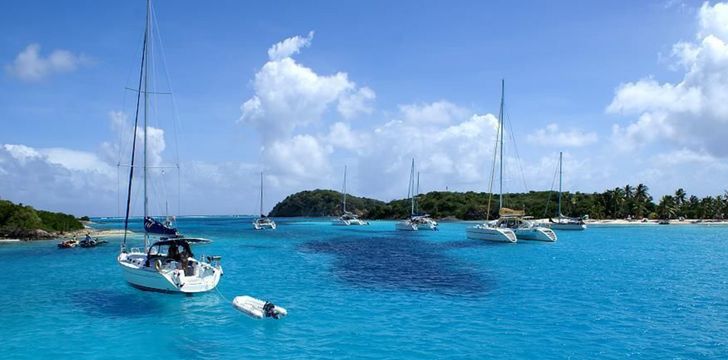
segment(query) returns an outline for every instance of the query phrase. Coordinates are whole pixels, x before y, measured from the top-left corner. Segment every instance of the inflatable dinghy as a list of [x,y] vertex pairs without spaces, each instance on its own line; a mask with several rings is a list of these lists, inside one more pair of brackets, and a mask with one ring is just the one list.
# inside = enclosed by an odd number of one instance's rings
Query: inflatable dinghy
[[287,315],[287,311],[283,307],[277,306],[272,303],[261,300],[248,296],[238,296],[233,299],[233,306],[242,312],[254,318],[261,319],[269,317],[276,319],[278,319]]

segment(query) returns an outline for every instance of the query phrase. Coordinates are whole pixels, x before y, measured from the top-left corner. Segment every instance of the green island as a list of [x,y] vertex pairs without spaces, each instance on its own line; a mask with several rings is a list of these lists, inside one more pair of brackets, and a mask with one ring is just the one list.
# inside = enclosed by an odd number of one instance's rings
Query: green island
[[[649,188],[643,184],[635,186],[628,185],[611,189],[598,193],[566,192],[562,193],[562,211],[564,215],[574,217],[588,216],[592,219],[622,219],[629,218],[670,219],[682,217],[692,219],[723,219],[728,212],[728,191],[724,195],[700,197],[693,195],[689,196],[681,187],[672,195],[664,195],[656,203],[648,192]],[[439,219],[468,220],[492,219],[497,217],[498,205],[498,194],[490,194],[482,192],[468,192],[435,191],[417,196],[418,212],[425,213]],[[338,216],[342,213],[342,193],[332,190],[324,190],[318,189],[299,192],[288,196],[273,208],[268,216],[275,217],[305,217]],[[396,219],[408,217],[410,213],[410,200],[400,199],[388,202],[367,198],[347,195],[347,210],[367,219]],[[557,193],[553,191],[531,191],[527,193],[513,193],[504,195],[504,202],[506,207],[525,210],[526,215],[538,218],[558,217],[557,202]],[[489,197],[491,204],[488,212]]]
[[78,219],[72,215],[58,212],[52,212],[34,209],[33,207],[21,204],[15,204],[7,200],[0,200],[0,238],[10,238],[26,240],[33,239],[50,239],[55,238],[64,233],[74,231],[83,230],[84,227],[80,220],[88,220],[87,217]]

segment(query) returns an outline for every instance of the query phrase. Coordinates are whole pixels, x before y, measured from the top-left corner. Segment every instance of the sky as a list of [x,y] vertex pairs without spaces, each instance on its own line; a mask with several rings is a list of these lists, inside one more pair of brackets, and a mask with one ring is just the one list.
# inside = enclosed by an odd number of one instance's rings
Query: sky
[[[723,194],[728,182],[728,3],[689,1],[471,1],[263,2],[154,0],[150,91],[164,93],[152,95],[149,120],[150,210],[155,214],[257,214],[261,171],[265,172],[264,212],[293,192],[320,188],[341,189],[345,164],[348,168],[348,193],[387,200],[407,197],[410,160],[414,157],[422,190],[488,191],[491,173],[503,79],[505,84],[504,192],[554,189],[559,151],[564,153],[563,189],[594,193],[629,184],[647,183],[654,198],[682,189],[698,196]],[[115,216],[123,213],[131,152],[137,85],[146,8],[143,0],[118,2],[78,1],[54,2],[30,0],[5,3],[0,18],[0,198],[78,215]],[[141,214],[141,180],[137,171],[132,198],[133,214]]]

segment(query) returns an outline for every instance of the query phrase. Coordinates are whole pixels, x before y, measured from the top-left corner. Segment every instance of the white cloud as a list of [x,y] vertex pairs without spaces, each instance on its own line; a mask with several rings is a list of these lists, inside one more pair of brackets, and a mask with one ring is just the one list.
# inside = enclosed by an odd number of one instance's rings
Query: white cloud
[[267,146],[263,154],[266,168],[273,169],[271,176],[277,177],[277,180],[288,186],[302,186],[311,187],[321,183],[319,180],[325,179],[331,170],[328,157],[329,151],[319,140],[310,135],[296,135],[290,139],[284,140],[278,140],[273,142]]
[[42,148],[38,149],[23,145],[5,144],[0,149],[0,184],[0,189],[4,189],[3,197],[18,202],[22,202],[43,209],[71,211],[78,215],[93,214],[103,204],[107,206],[114,203],[116,184],[113,168],[93,153],[59,148]]
[[376,96],[374,91],[367,87],[361,87],[358,91],[346,94],[345,94],[339,98],[339,102],[337,108],[340,114],[346,118],[351,118],[360,113],[365,113],[367,114],[372,113],[373,109],[371,106],[371,101],[373,101]]
[[[127,114],[121,111],[110,111],[108,114],[112,130],[117,136],[118,141],[110,142],[105,142],[101,144],[104,161],[111,163],[115,163],[119,162],[128,165],[133,137],[133,126]],[[147,160],[150,167],[169,166],[163,162],[163,153],[166,148],[165,133],[163,129],[150,126],[147,126],[148,132]],[[143,157],[144,129],[140,126],[137,131],[135,162],[137,164],[141,164]]]
[[352,118],[361,113],[372,113],[370,103],[376,96],[372,89],[365,87],[359,87],[349,79],[346,73],[340,72],[330,75],[320,75],[310,68],[296,62],[291,56],[296,54],[304,47],[310,46],[313,35],[312,31],[307,37],[296,36],[282,41],[272,46],[268,51],[269,59],[256,74],[253,83],[254,95],[241,105],[241,122],[254,126],[262,138],[262,158],[266,161],[265,166],[271,176],[280,176],[290,183],[297,177],[308,179],[325,176],[329,170],[328,158],[333,146],[353,149],[362,141],[352,134],[349,124],[344,123],[332,125],[329,134],[317,136],[299,133],[308,127],[320,125],[326,114],[335,110],[345,118]]
[[548,124],[545,129],[539,129],[531,134],[527,135],[527,140],[531,143],[543,146],[560,147],[583,147],[597,142],[598,138],[597,134],[594,132],[586,132],[576,129],[572,129],[568,131],[562,131],[557,124]]
[[332,146],[349,150],[357,150],[367,145],[369,141],[368,137],[370,136],[365,132],[354,132],[348,124],[341,122],[336,122],[329,127],[329,132],[325,137],[324,141]]
[[310,46],[312,40],[314,35],[314,31],[310,31],[307,37],[295,36],[284,40],[273,45],[268,51],[269,59],[275,61],[283,59],[299,53],[301,48]]
[[420,126],[437,125],[446,125],[452,123],[456,118],[461,118],[467,114],[467,111],[447,101],[442,100],[427,104],[412,104],[400,106],[400,110],[403,121],[410,123],[416,123]]
[[241,120],[256,126],[266,140],[271,140],[283,137],[289,137],[296,128],[319,121],[326,110],[342,96],[353,89],[355,85],[348,81],[346,73],[339,73],[329,76],[320,76],[311,69],[296,63],[292,58],[285,58],[280,60],[267,62],[255,76],[254,85],[255,95],[244,103],[241,108],[242,112]]
[[40,54],[40,44],[30,44],[22,51],[17,56],[13,63],[5,66],[6,71],[10,74],[24,81],[31,82],[39,81],[53,74],[58,73],[72,72],[80,66],[89,62],[85,56],[73,54],[72,52],[65,50],[55,50],[45,57]]
[[622,148],[630,149],[660,140],[672,148],[687,148],[694,151],[707,151],[715,156],[728,157],[728,144],[725,140],[728,136],[728,67],[728,5],[722,2],[712,6],[705,2],[698,13],[699,27],[695,42],[679,42],[673,46],[673,55],[678,63],[685,71],[681,81],[674,83],[660,83],[650,78],[623,84],[616,90],[614,98],[606,110],[611,113],[629,114],[638,114],[638,121],[624,126],[614,126],[613,143],[627,145]]
[[386,199],[403,197],[406,192],[406,182],[409,175],[409,165],[411,158],[415,158],[418,171],[422,172],[422,191],[443,190],[447,187],[453,189],[473,189],[484,190],[486,178],[488,174],[498,123],[494,115],[469,115],[467,110],[445,101],[426,104],[413,104],[401,106],[394,119],[372,130],[367,144],[360,153],[360,181],[366,185],[359,187],[364,191]]

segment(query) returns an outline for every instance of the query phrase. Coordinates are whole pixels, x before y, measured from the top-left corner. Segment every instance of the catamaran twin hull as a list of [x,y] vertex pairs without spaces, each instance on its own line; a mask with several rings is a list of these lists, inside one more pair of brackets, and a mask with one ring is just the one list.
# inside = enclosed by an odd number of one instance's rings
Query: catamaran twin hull
[[516,237],[520,240],[530,240],[551,242],[555,242],[557,239],[555,232],[551,229],[539,226],[532,226],[534,227],[522,228],[518,228],[514,229]]
[[275,230],[277,226],[275,222],[271,221],[266,222],[254,221],[252,224],[254,229],[256,230],[260,230],[267,229]]
[[514,243],[518,241],[516,235],[511,229],[505,228],[498,228],[485,225],[477,225],[466,229],[466,236],[470,239],[500,242]]
[[339,218],[332,220],[332,225],[345,226],[357,226],[368,225],[370,224],[366,221],[359,219],[346,219]]
[[430,230],[437,230],[437,223],[432,220],[420,221],[404,220],[396,223],[396,230],[403,231],[409,231]]
[[167,263],[155,262],[146,267],[147,255],[143,253],[121,253],[118,258],[118,262],[122,269],[123,276],[130,285],[143,290],[178,293],[198,293],[213,290],[217,285],[222,274],[222,269],[218,266],[214,267],[208,263],[190,260],[191,264],[187,272],[177,268],[176,263]]

